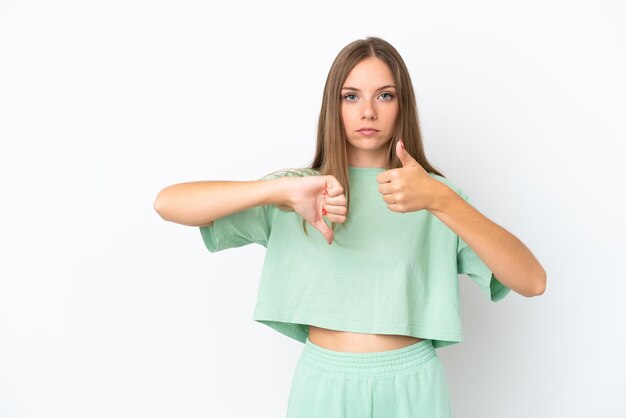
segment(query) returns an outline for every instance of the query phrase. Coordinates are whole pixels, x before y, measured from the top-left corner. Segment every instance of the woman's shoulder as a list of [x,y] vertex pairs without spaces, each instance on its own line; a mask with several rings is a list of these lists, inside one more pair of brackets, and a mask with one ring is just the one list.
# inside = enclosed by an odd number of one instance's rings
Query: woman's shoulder
[[272,172],[266,175],[261,178],[263,180],[269,180],[278,178],[283,177],[302,177],[314,175],[320,175],[319,171],[306,167],[301,168],[286,168]]

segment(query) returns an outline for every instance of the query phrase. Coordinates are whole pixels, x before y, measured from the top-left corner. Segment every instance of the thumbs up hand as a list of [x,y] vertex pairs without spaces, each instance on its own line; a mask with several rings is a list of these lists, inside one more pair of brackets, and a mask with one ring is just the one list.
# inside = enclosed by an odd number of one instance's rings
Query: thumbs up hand
[[396,144],[396,153],[402,163],[403,167],[387,170],[380,173],[376,178],[379,184],[379,191],[390,210],[402,213],[416,211],[423,209],[432,209],[441,183],[430,176],[424,169],[404,148],[403,142],[400,138]]

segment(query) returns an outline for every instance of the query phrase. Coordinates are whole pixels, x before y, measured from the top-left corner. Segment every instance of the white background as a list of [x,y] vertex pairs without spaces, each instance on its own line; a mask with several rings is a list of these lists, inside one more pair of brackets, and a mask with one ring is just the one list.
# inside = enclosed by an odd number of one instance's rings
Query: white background
[[431,162],[468,193],[479,211],[523,240],[548,271],[546,294],[532,299],[512,293],[502,302],[491,303],[466,276],[460,276],[465,342],[438,351],[446,368],[456,417],[625,417],[623,401],[626,341],[624,303],[626,254],[623,187],[626,98],[626,5],[619,1],[501,1],[391,2],[234,2],[218,5],[202,1],[0,1],[0,418],[114,417],[280,417],[285,415],[291,376],[303,345],[251,320],[265,248],[255,244],[211,255],[204,247],[198,229],[161,220],[152,205],[158,191],[171,184],[196,180],[251,180],[281,168],[306,166],[313,156],[322,89],[330,64],[343,45],[369,35],[384,37],[398,49],[408,65],[416,91],[426,150]]

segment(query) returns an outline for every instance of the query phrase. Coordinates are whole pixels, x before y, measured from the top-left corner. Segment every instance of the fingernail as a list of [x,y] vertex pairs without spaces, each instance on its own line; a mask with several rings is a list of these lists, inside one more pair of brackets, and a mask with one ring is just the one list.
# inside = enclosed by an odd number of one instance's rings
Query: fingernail
[[326,215],[327,213],[326,209],[324,207],[322,210],[323,215]]

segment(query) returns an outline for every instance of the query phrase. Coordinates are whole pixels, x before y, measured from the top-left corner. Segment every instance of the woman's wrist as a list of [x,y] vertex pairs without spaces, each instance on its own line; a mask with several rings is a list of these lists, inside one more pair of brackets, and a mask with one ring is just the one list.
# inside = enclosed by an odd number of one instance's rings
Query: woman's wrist
[[432,180],[434,181],[435,191],[433,194],[433,198],[431,203],[427,209],[432,213],[445,211],[445,209],[454,199],[459,198],[458,194],[447,185],[437,180]]
[[293,209],[293,192],[295,188],[295,178],[285,177],[281,177],[276,179],[270,180],[268,182],[271,187],[266,204],[269,204]]

